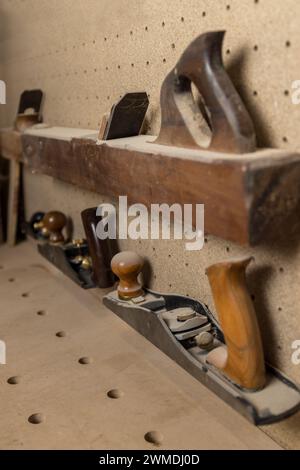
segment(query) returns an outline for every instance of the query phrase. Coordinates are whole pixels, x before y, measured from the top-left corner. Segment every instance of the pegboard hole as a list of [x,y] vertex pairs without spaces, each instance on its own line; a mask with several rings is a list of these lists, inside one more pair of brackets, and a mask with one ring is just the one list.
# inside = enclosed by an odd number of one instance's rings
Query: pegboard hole
[[148,31],[148,26],[145,26],[145,31]]
[[27,292],[23,293],[22,294],[23,299],[24,298],[28,298],[29,297],[29,293]]
[[181,17],[181,22],[184,22],[185,21],[184,17]]
[[9,278],[8,281],[10,282],[14,282],[15,280],[15,278]]
[[7,380],[7,383],[13,385],[19,384],[20,382],[20,376],[11,376],[13,377],[9,377]]
[[284,268],[282,267],[280,267],[279,270],[282,274],[284,272]]
[[38,312],[37,310],[37,315],[42,316],[48,315],[46,314],[48,313],[44,310],[39,310]]
[[117,399],[121,398],[124,394],[124,392],[122,390],[118,389],[112,389],[107,392],[107,396],[112,399]]
[[4,269],[5,268],[1,265],[0,264],[0,269]]
[[253,46],[254,51],[257,51],[258,49],[258,45],[254,45],[254,48]]
[[226,248],[226,252],[230,252],[230,247],[227,246]]
[[64,331],[58,331],[56,334],[57,337],[62,338],[67,336],[67,333]]
[[28,419],[29,423],[34,424],[39,424],[43,422],[44,420],[44,415],[40,413],[35,413],[31,415],[30,415]]
[[204,10],[202,13],[202,17],[205,17],[206,16],[206,12]]
[[252,301],[255,301],[255,295],[253,294],[251,294],[251,297]]
[[163,440],[163,436],[160,432],[156,431],[148,431],[144,436],[145,441],[147,441],[147,442],[155,445],[159,445],[162,444]]
[[175,43],[172,43],[171,46],[172,49],[175,49],[176,45],[175,47]]
[[291,43],[288,39],[285,44],[285,45],[287,48],[291,46]]
[[228,55],[231,53],[230,49],[227,49],[226,52],[227,56]]
[[229,9],[231,8],[229,4],[227,4],[226,7],[227,10],[231,10]]
[[283,142],[286,143],[288,142],[288,139],[285,135],[282,139]]
[[84,365],[91,364],[93,362],[93,358],[91,357],[82,357],[77,361],[81,364]]
[[149,61],[147,61],[146,63],[147,67],[149,65]]
[[163,28],[165,26],[165,22],[163,20],[162,25]]
[[257,96],[258,94],[258,93],[255,89],[253,92],[253,96]]
[[285,96],[289,96],[289,90],[285,90],[284,93]]

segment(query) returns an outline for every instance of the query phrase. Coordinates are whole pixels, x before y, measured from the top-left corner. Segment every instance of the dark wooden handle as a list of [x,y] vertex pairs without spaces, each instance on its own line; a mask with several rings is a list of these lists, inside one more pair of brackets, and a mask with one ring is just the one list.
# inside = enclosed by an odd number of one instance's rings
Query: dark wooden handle
[[110,263],[112,258],[112,248],[110,239],[103,240],[99,239],[96,232],[97,224],[101,220],[101,216],[97,216],[96,213],[97,207],[89,208],[81,212],[81,216],[85,232],[89,250],[89,253],[92,260],[93,270],[92,278],[94,283],[100,288],[105,288],[113,286],[115,279],[110,267]]

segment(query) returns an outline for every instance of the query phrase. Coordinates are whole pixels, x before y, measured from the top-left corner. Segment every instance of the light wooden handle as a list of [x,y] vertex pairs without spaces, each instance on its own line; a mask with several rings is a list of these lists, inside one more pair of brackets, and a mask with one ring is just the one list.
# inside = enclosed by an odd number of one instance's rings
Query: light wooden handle
[[245,258],[238,260],[231,260],[224,262],[211,265],[206,271],[210,283],[215,305],[227,347],[227,352],[218,348],[208,354],[207,360],[217,367],[221,368],[226,375],[237,384],[246,389],[257,390],[263,388],[265,384],[265,364],[262,343],[258,324],[253,304],[246,285],[246,268],[252,258]]

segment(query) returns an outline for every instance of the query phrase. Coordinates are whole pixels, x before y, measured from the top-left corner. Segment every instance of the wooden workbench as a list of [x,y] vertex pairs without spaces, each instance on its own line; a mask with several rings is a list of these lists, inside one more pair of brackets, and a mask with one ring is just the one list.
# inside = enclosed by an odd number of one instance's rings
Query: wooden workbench
[[[153,449],[154,445],[145,441],[144,434],[150,431],[157,431],[161,440],[160,449],[279,449],[278,445],[259,429],[250,424],[243,418],[110,312],[102,306],[100,290],[84,291],[58,272],[39,256],[33,243],[27,242],[14,248],[0,247],[0,339],[6,341],[7,355],[7,365],[0,365],[0,412],[1,416],[0,449]],[[117,388],[122,396],[118,399],[108,398],[107,391]],[[42,421],[37,424],[29,423],[28,418],[33,415],[32,421]],[[82,358],[87,358],[84,362],[91,362],[83,365],[78,361]]]

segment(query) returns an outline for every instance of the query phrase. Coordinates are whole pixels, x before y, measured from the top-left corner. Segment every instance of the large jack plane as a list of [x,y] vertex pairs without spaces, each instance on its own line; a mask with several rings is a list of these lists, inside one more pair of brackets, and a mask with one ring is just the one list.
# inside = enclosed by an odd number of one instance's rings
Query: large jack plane
[[265,362],[261,337],[253,304],[246,285],[246,268],[252,258],[228,260],[208,267],[206,271],[212,291],[219,321],[204,303],[183,295],[158,293],[144,287],[138,282],[138,277],[143,267],[143,258],[133,252],[121,252],[114,256],[111,262],[112,271],[120,280],[117,288],[102,299],[105,305],[127,323],[175,361],[189,373],[253,423],[259,425],[276,422],[289,416],[300,409],[300,388],[280,372]]

